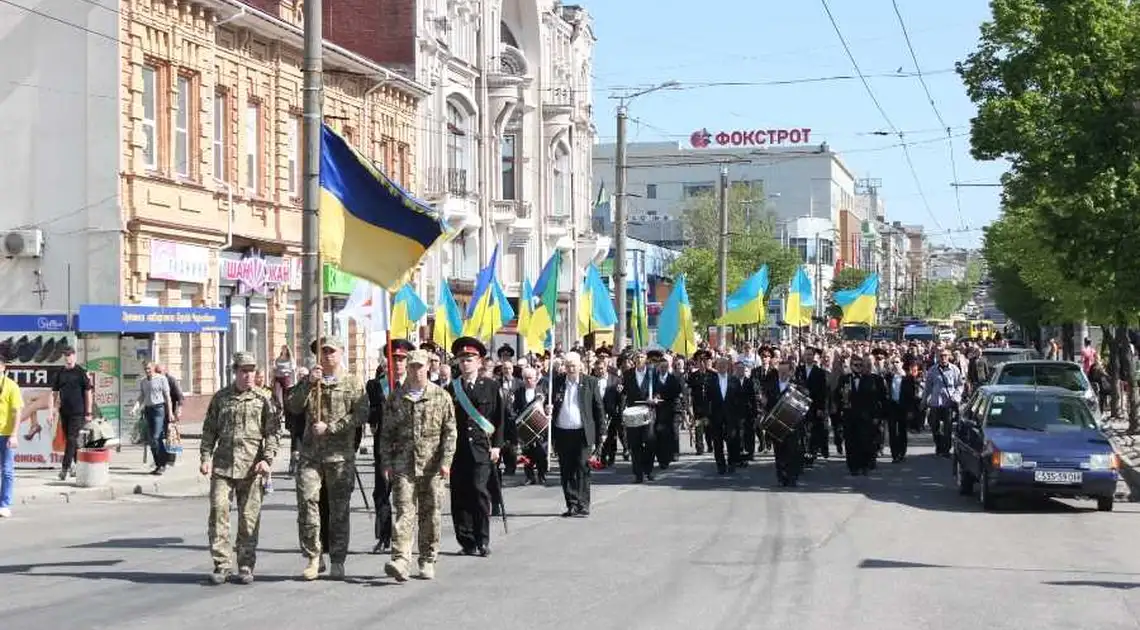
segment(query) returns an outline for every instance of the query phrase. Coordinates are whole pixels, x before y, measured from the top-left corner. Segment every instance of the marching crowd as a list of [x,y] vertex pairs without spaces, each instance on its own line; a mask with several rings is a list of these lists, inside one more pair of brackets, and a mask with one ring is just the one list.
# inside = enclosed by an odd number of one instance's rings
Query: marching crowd
[[[950,425],[964,396],[989,377],[980,342],[854,342],[818,339],[769,345],[742,344],[724,352],[703,347],[686,358],[664,350],[575,349],[520,357],[507,345],[491,356],[479,340],[463,336],[448,349],[396,339],[384,350],[388,358],[366,384],[342,371],[342,346],[331,337],[312,344],[317,364],[292,374],[275,373],[276,388],[265,387],[253,355],[238,352],[233,359],[234,382],[214,395],[202,428],[201,473],[211,478],[209,529],[213,584],[253,582],[264,483],[279,455],[282,427],[291,435],[289,475],[295,477],[300,548],[305,561],[302,579],[343,578],[349,541],[351,495],[363,482],[355,460],[365,436],[370,433],[374,458],[372,507],[375,511],[374,553],[391,553],[384,572],[401,583],[413,576],[432,580],[440,548],[442,499],[447,485],[454,536],[463,555],[487,558],[492,554],[490,519],[503,511],[503,476],[517,475],[521,467],[527,484],[546,485],[551,452],[556,457],[567,519],[590,517],[590,471],[609,467],[626,468],[636,484],[650,482],[680,456],[683,435],[699,456],[711,451],[718,475],[731,475],[770,451],[778,485],[796,487],[802,472],[820,457],[843,456],[850,475],[867,475],[887,448],[893,462],[905,461],[910,433],[931,429],[939,456],[950,455]],[[230,502],[238,502],[236,546],[230,543]]]

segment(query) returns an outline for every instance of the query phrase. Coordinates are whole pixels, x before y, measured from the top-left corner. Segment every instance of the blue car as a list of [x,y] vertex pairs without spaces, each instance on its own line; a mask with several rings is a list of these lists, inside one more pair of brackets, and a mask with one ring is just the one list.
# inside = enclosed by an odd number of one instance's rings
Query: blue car
[[998,497],[1010,495],[1095,499],[1099,511],[1112,511],[1118,478],[1119,460],[1081,395],[1062,388],[1021,385],[989,385],[980,388],[962,409],[953,439],[953,471],[962,495],[972,495],[976,487],[984,510],[992,510]]

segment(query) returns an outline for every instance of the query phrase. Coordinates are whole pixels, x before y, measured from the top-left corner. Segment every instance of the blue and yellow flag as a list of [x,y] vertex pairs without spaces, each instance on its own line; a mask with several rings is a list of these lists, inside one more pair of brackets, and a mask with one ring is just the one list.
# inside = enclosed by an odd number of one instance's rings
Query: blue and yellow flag
[[806,327],[812,324],[812,315],[815,304],[811,281],[804,267],[800,265],[789,286],[788,296],[785,301],[784,321],[788,325],[794,327]]
[[563,259],[562,250],[555,250],[543,267],[533,287],[532,293],[534,308],[528,330],[525,334],[530,340],[541,340],[538,344],[531,347],[535,349],[544,347],[553,348],[553,332],[557,315],[557,306],[560,289],[559,282]]
[[496,276],[499,247],[497,244],[489,264],[479,272],[466,315],[467,320],[464,326],[464,334],[483,340],[489,340],[499,330],[515,317],[513,309],[509,304]]
[[872,273],[867,276],[859,287],[836,292],[833,298],[842,311],[842,324],[859,324],[874,325],[876,320],[877,299],[879,286],[879,277],[877,273]]
[[584,336],[593,332],[613,329],[617,321],[617,315],[608,289],[602,279],[599,271],[595,265],[591,264],[587,269],[582,286],[582,290],[579,296],[578,327],[579,336]]
[[330,263],[349,273],[391,290],[404,284],[425,254],[442,235],[444,228],[435,211],[402,189],[355,151],[345,140],[326,125],[322,125],[320,177],[320,254],[324,262]]
[[662,346],[682,356],[690,356],[697,349],[694,324],[684,275],[680,274],[677,278],[672,292],[664,304],[658,320],[658,339]]
[[648,315],[646,289],[642,281],[644,271],[635,258],[634,265],[634,276],[632,288],[633,292],[633,300],[630,318],[630,325],[633,348],[645,348],[649,343]]
[[765,320],[767,312],[767,304],[765,298],[769,284],[769,266],[765,263],[758,271],[743,282],[732,295],[727,298],[726,312],[724,316],[715,320],[718,325],[742,325],[759,324]]
[[519,297],[518,329],[524,340],[527,350],[536,351],[543,348],[550,329],[550,320],[545,308],[537,305],[537,299],[529,279],[524,277]]
[[444,280],[441,284],[434,314],[434,321],[432,335],[432,341],[442,348],[449,350],[453,342],[462,335],[463,323],[461,312],[450,289],[448,281]]
[[417,330],[417,324],[427,313],[427,307],[414,290],[411,284],[407,283],[391,298],[391,313],[389,323],[389,328],[392,338],[410,338],[413,332]]

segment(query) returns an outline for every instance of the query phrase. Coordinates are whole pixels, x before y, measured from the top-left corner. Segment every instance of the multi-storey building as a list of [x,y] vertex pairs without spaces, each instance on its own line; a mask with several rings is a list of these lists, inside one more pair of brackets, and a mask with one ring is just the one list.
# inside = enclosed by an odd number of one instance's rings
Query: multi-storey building
[[[419,279],[420,294],[429,304],[435,301],[441,282],[447,282],[460,305],[469,302],[476,274],[499,245],[499,276],[509,297],[516,298],[523,275],[535,279],[543,262],[558,248],[567,259],[560,285],[563,290],[558,340],[567,342],[573,334],[573,294],[588,263],[602,258],[608,250],[608,240],[594,235],[589,224],[591,155],[595,133],[592,123],[591,72],[594,41],[591,19],[583,8],[548,0],[507,0],[479,3],[462,0],[379,0],[365,10],[382,13],[386,19],[378,35],[373,35],[375,56],[433,89],[423,106],[418,165],[424,176],[422,195],[439,208],[456,233],[450,242],[426,261]],[[495,344],[513,341],[508,333]]]

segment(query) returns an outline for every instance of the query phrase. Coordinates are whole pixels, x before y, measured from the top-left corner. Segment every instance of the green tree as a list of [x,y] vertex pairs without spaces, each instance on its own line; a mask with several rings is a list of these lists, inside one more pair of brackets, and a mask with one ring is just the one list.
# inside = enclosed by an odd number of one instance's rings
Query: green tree
[[845,267],[839,273],[834,275],[831,284],[830,291],[827,298],[827,304],[825,314],[830,319],[837,319],[842,317],[842,309],[835,303],[834,298],[835,293],[841,291],[858,287],[866,279],[868,272],[861,269],[850,267]]
[[[729,248],[727,264],[727,284],[729,294],[764,264],[769,264],[770,280],[769,295],[788,284],[800,260],[797,252],[783,248],[775,237],[770,213],[762,210],[762,200],[766,198],[760,186],[737,184],[729,188],[728,202],[729,218]],[[671,265],[671,274],[685,273],[694,320],[704,325],[712,324],[719,311],[719,276],[718,259],[720,227],[719,201],[715,194],[702,194],[689,199],[684,210],[684,227],[690,244]]]
[[934,280],[924,282],[918,287],[915,298],[915,315],[925,319],[947,319],[960,310],[965,302],[958,284],[950,280]]

